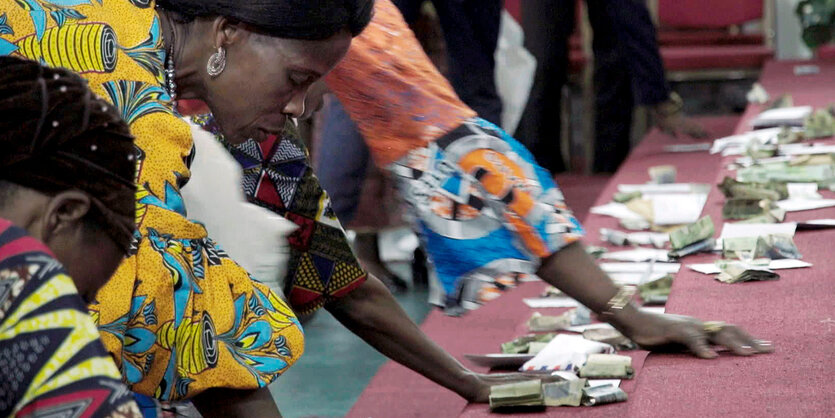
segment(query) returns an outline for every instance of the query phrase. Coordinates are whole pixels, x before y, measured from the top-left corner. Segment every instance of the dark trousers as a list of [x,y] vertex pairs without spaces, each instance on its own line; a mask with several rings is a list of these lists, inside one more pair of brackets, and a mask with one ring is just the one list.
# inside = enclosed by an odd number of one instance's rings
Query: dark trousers
[[[497,92],[494,78],[495,66],[494,54],[497,46],[503,0],[432,0],[438,16],[446,44],[449,67],[448,78],[462,101],[477,112],[479,116],[497,125],[501,124],[502,104]],[[407,22],[411,24],[417,19],[423,0],[394,0]]]
[[[636,100],[635,91],[641,89],[639,101],[644,97],[666,97],[666,84],[655,41],[655,32],[644,4],[639,0],[586,0],[590,23],[593,29],[595,104],[594,172],[614,172],[628,155],[633,110]],[[574,32],[576,17],[575,0],[537,0],[523,3],[522,12],[526,47],[537,59],[537,68],[531,95],[515,136],[533,152],[539,164],[553,172],[561,172],[567,170],[560,149],[561,120],[560,116],[561,92],[568,79],[569,36]]]

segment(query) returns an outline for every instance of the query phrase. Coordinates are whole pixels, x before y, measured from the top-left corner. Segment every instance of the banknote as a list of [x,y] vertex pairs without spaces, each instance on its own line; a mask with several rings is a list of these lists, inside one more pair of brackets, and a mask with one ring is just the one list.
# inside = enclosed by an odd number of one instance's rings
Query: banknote
[[712,237],[715,231],[713,222],[710,216],[705,216],[695,223],[678,228],[670,232],[670,242],[673,250],[679,250],[698,242]]
[[620,203],[625,203],[630,201],[634,199],[641,198],[643,194],[639,191],[635,191],[633,192],[617,192],[613,197],[613,201]]
[[618,402],[623,402],[627,400],[627,394],[619,388],[610,384],[606,385],[593,387],[587,387],[583,389],[583,397],[582,404],[586,406],[595,406]]
[[590,354],[586,362],[580,369],[579,376],[583,378],[616,379],[631,379],[634,374],[631,357],[614,354]]
[[759,183],[750,183],[740,182],[730,177],[726,176],[719,185],[719,188],[727,198],[741,198],[767,200],[776,201],[788,198],[787,185],[775,182]]
[[637,345],[617,330],[613,328],[592,328],[584,331],[583,334],[583,338],[594,341],[612,345],[618,350],[624,351],[637,349]]
[[665,304],[669,296],[673,280],[673,275],[668,274],[658,279],[638,285],[638,291],[644,304]]
[[531,380],[501,385],[492,386],[489,397],[490,408],[494,409],[518,407],[544,406],[544,398],[541,380]]
[[743,182],[767,183],[772,181],[784,183],[797,183],[820,182],[827,181],[835,177],[835,172],[832,164],[808,165],[799,165],[793,166],[783,162],[769,164],[755,165],[746,168],[742,168],[737,171],[737,180]]
[[533,332],[545,332],[562,330],[571,326],[571,322],[575,312],[572,310],[556,316],[544,315],[538,312],[534,312],[527,322],[529,330]]
[[529,347],[531,342],[542,342],[546,343],[551,341],[555,336],[555,334],[532,334],[520,337],[508,342],[503,343],[501,346],[501,350],[503,354],[522,354],[529,353]]
[[802,255],[790,235],[772,234],[774,235],[761,236],[757,238],[752,258],[757,259],[762,258],[766,258],[774,260],[779,259],[801,259]]
[[835,135],[835,119],[829,109],[818,109],[804,121],[804,131],[805,137],[811,139],[831,137],[831,136]]
[[772,201],[753,198],[732,198],[726,200],[723,209],[723,218],[731,220],[744,220],[763,215],[772,207]]
[[716,279],[724,283],[737,283],[751,281],[763,281],[778,280],[780,276],[766,267],[754,265],[740,261],[717,262],[721,270]]
[[582,401],[583,391],[587,381],[586,379],[577,379],[558,382],[546,383],[542,385],[544,400],[546,406],[580,406]]
[[671,165],[663,165],[659,166],[650,167],[648,171],[652,183],[659,184],[672,184],[676,182],[677,172],[676,167]]
[[693,254],[704,252],[712,252],[716,246],[716,240],[712,238],[708,238],[708,239],[696,242],[684,248],[677,250],[673,250],[668,253],[668,257],[671,259],[676,259],[684,257]]

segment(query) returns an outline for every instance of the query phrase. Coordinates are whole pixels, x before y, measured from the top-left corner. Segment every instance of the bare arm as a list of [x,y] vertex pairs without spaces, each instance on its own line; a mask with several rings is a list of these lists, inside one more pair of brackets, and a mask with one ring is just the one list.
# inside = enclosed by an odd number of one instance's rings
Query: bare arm
[[469,370],[439,346],[430,340],[406,314],[385,286],[376,278],[370,276],[365,283],[345,297],[328,305],[327,309],[343,325],[383,354],[471,401],[478,400],[481,389],[478,376]]
[[[711,343],[721,345],[740,355],[748,355],[771,352],[772,348],[770,343],[754,339],[743,330],[732,325],[724,326],[720,332],[708,333],[702,322],[694,318],[677,315],[663,315],[647,313],[638,309],[636,305],[630,303],[623,309],[610,316],[600,319],[605,319],[638,344],[646,348],[659,348],[669,346],[684,346],[697,356],[704,358],[714,358],[718,354],[710,347]],[[606,311],[608,301],[617,293],[619,289],[586,252],[581,244],[575,242],[544,260],[538,274],[542,279],[558,288],[568,295],[576,299],[598,314]]]
[[267,386],[254,390],[236,390],[221,388],[210,389],[201,393],[192,399],[194,405],[203,417],[208,418],[252,417],[275,418],[282,418]]

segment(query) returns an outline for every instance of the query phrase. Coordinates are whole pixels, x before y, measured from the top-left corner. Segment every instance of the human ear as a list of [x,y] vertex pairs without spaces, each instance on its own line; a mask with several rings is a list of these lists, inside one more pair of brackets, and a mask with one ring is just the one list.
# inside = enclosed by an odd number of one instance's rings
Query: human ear
[[81,225],[82,219],[88,214],[91,209],[91,200],[88,195],[80,191],[74,190],[59,193],[52,197],[46,207],[43,217],[42,239],[46,243],[59,236],[66,235],[78,230]]

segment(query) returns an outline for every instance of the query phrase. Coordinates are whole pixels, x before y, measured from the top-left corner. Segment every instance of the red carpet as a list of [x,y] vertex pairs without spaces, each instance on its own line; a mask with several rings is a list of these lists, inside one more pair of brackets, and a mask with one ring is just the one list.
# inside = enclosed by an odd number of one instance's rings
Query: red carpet
[[[528,284],[504,295],[462,318],[450,318],[437,311],[430,313],[421,329],[460,360],[465,353],[498,352],[500,343],[525,333],[524,321],[530,314],[530,309],[521,302],[523,298],[534,296],[541,292],[542,284]],[[404,367],[388,361],[372,380],[348,416],[353,417],[457,417],[467,405],[463,399]],[[653,130],[633,152],[625,164],[626,169],[616,174],[603,191],[604,198],[600,198],[600,192],[608,179],[604,176],[559,175],[556,179],[564,193],[568,203],[581,219],[585,219],[589,209],[595,202],[604,203],[610,199],[618,183],[646,182],[648,178],[647,169],[652,166],[668,163],[670,154],[660,154],[663,146],[677,142]],[[701,119],[714,138],[730,134],[738,120],[737,116]],[[716,169],[704,169],[704,161],[697,161],[688,155],[682,158],[697,168],[680,167],[680,171],[695,172],[697,176],[682,180],[711,182],[715,176]],[[597,230],[602,227],[616,227],[616,221],[593,215],[585,225],[590,235],[588,242],[598,244]],[[475,406],[466,413],[478,413],[484,406]],[[488,370],[476,369],[481,373]]]

